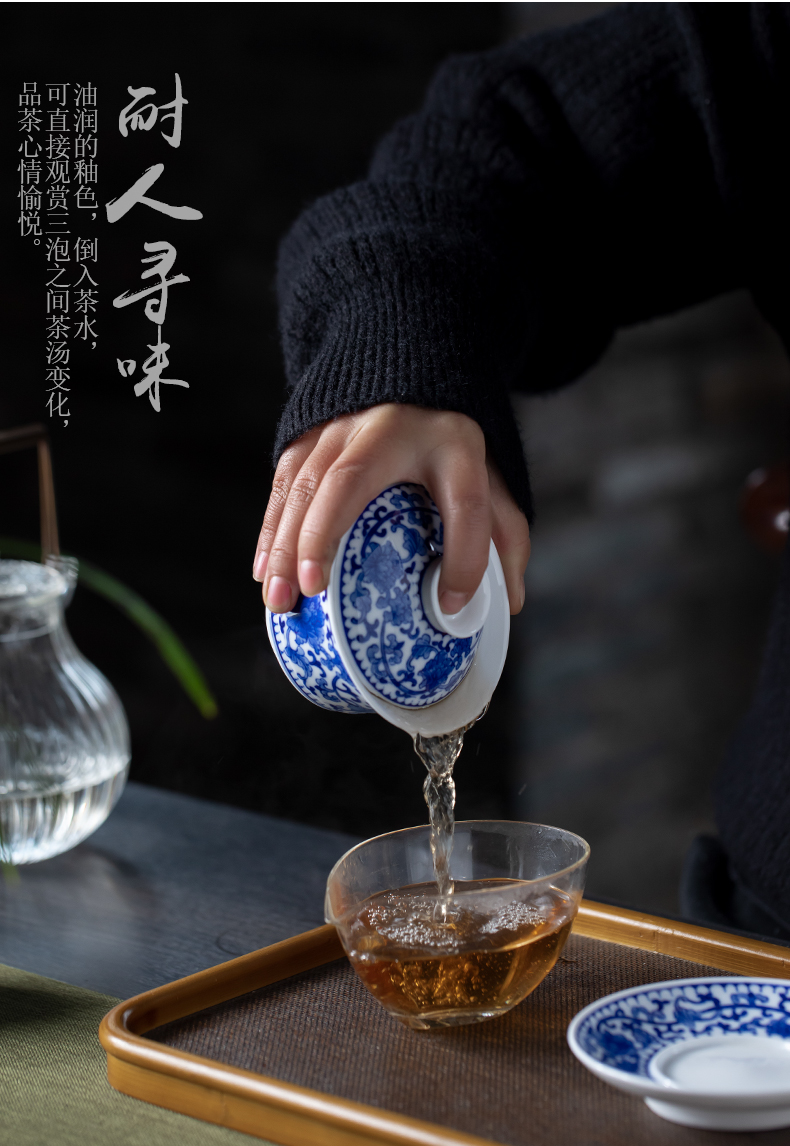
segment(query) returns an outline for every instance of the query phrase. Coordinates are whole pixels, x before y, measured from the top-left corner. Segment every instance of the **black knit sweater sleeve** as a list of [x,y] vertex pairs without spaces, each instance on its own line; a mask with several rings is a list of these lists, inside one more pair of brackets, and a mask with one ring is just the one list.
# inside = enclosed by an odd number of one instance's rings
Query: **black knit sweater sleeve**
[[291,394],[280,424],[275,455],[309,428],[340,414],[392,401],[462,411],[478,421],[517,501],[530,510],[527,474],[508,395],[511,388],[540,391],[571,381],[597,360],[617,327],[679,308],[739,285],[759,288],[765,255],[760,242],[788,217],[788,11],[784,4],[623,5],[588,23],[476,55],[452,59],[439,70],[420,113],[398,125],[379,147],[366,180],[320,199],[301,216],[282,245],[278,273],[282,339]]

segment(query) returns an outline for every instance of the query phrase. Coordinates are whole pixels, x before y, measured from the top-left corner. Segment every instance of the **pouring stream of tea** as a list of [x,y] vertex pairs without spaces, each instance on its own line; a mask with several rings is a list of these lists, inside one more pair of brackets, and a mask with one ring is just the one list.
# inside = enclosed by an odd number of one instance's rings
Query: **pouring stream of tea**
[[424,765],[428,773],[423,786],[423,791],[429,814],[431,831],[430,842],[435,877],[439,894],[435,915],[437,921],[446,919],[448,906],[453,894],[453,882],[450,876],[450,860],[453,844],[455,798],[456,794],[453,769],[463,747],[465,733],[485,714],[485,710],[474,721],[452,732],[437,736],[424,736],[418,732],[414,736],[415,752]]

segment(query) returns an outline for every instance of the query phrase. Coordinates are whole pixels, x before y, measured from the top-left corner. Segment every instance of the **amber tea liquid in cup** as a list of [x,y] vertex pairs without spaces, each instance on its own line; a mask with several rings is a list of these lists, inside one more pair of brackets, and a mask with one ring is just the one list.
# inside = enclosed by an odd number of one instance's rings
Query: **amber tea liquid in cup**
[[449,901],[440,897],[434,878],[429,826],[415,827],[373,838],[352,848],[337,862],[328,879],[325,904],[326,921],[335,925],[350,962],[366,987],[389,1013],[415,1029],[468,1024],[501,1015],[523,1000],[546,977],[561,953],[581,898],[589,847],[584,840],[570,832],[543,825],[505,821],[463,821],[456,824],[450,872],[455,885]]

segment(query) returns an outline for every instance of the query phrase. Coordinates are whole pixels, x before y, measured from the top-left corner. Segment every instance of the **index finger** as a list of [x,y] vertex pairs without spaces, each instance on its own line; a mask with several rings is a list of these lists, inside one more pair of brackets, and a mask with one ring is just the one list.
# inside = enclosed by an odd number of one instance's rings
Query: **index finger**
[[[396,463],[391,451],[359,434],[327,470],[302,523],[298,544],[298,562],[300,586],[315,594],[317,584],[324,588],[328,582],[331,565],[343,534],[351,527],[369,502],[390,485],[399,480],[410,480],[401,463],[399,471],[395,470]],[[315,565],[320,566],[320,578],[317,574]]]

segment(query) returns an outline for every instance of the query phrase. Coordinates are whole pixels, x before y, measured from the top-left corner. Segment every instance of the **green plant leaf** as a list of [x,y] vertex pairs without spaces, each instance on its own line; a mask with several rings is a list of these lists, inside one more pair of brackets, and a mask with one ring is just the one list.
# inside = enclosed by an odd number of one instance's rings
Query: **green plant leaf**
[[[206,719],[213,719],[218,713],[218,707],[201,671],[177,635],[162,617],[136,593],[114,577],[79,557],[78,579],[80,583],[113,603],[148,636],[191,700]],[[0,537],[0,551],[3,555],[36,561],[40,560],[40,547],[33,543],[13,538]]]

